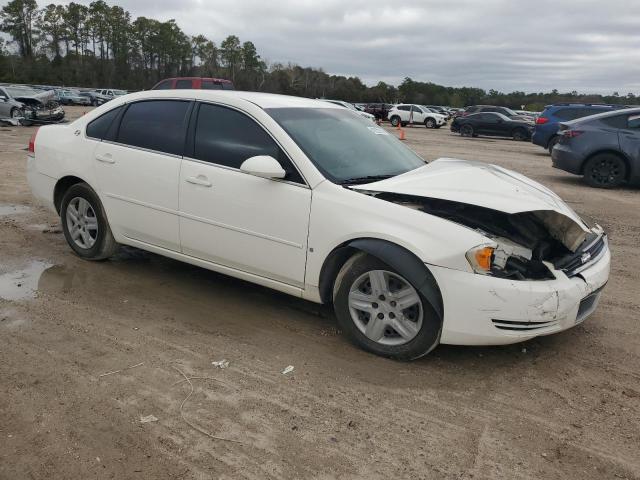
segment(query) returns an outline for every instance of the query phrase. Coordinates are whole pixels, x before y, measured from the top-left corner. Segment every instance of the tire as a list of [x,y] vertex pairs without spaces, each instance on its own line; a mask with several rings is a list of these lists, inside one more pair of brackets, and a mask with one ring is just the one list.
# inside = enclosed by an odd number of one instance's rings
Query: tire
[[472,126],[468,124],[465,124],[460,127],[460,134],[465,137],[471,137],[475,136],[474,130]]
[[[102,205],[96,193],[85,183],[79,183],[71,186],[63,196],[60,211],[63,233],[69,245],[77,255],[84,259],[97,261],[104,260],[113,255],[118,247],[112,234]],[[74,223],[74,216],[77,220]]]
[[552,151],[554,147],[559,141],[560,137],[556,135],[551,138],[548,143],[548,151],[551,156],[552,152]]
[[517,128],[513,130],[512,135],[513,140],[518,141],[526,141],[528,138],[528,133],[523,129],[521,128]]
[[425,119],[425,121],[424,123],[426,128],[427,128],[431,129],[436,128],[436,122],[434,119],[429,117],[430,118]]
[[391,119],[391,124],[393,127],[397,127],[400,123],[400,117],[396,116],[393,116]]
[[587,160],[584,167],[584,179],[589,186],[597,188],[614,188],[619,186],[625,181],[626,177],[627,169],[625,161],[618,155],[610,153],[602,153],[594,156]]
[[99,104],[97,100],[92,100],[91,105],[95,107],[97,107]]
[[[340,327],[356,345],[374,354],[399,360],[412,360],[427,354],[438,345],[442,322],[429,302],[417,289],[392,268],[380,260],[364,253],[358,253],[349,259],[341,269],[334,284],[333,297],[335,313]],[[408,292],[403,296],[408,308],[401,309],[396,300],[398,291]]]
[[20,109],[13,107],[10,111],[10,116],[12,119],[19,118],[21,115],[22,117]]

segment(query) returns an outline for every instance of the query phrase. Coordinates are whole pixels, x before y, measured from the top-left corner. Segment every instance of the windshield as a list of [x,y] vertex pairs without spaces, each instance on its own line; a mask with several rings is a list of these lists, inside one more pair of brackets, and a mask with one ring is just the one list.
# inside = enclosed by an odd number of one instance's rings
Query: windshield
[[507,115],[512,116],[517,116],[518,114],[514,111],[508,108],[504,107],[504,111],[505,111]]
[[126,95],[127,93],[126,91],[122,90],[113,90],[113,94],[117,96]]
[[265,110],[293,139],[325,177],[335,183],[368,183],[377,179],[367,177],[389,177],[401,174],[425,165],[421,158],[382,128],[371,124],[369,120],[346,110],[331,108],[272,108]]

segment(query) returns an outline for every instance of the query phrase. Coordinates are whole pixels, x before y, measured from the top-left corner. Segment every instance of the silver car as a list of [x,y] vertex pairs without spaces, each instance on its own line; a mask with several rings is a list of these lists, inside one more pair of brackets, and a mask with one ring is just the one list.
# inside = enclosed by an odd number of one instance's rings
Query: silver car
[[24,116],[23,108],[23,104],[14,99],[9,93],[6,89],[6,87],[0,86],[0,118],[12,118],[16,119]]

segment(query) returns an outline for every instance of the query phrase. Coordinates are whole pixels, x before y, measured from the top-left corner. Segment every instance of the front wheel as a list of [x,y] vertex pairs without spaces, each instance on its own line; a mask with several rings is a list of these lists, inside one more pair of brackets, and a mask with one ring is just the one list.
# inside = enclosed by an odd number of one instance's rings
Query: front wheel
[[118,246],[112,234],[101,203],[96,193],[85,183],[79,183],[70,187],[64,195],[61,204],[60,212],[64,236],[74,252],[84,259],[93,260],[104,260],[111,256],[116,250]]
[[428,353],[437,346],[442,322],[429,303],[413,285],[395,270],[376,258],[360,252],[346,262],[338,275],[334,287],[334,305],[338,323],[353,342],[362,348],[375,354],[400,360],[409,360],[418,358]]
[[584,172],[584,179],[589,186],[599,188],[614,188],[620,186],[624,181],[626,177],[626,165],[623,159],[615,154],[604,153],[596,155],[588,160],[585,165]]
[[526,131],[524,129],[518,128],[512,132],[512,136],[513,140],[518,141],[524,141],[528,139],[528,135]]
[[400,118],[397,116],[393,116],[390,121],[391,121],[391,125],[394,127],[397,127],[400,123]]
[[12,108],[10,112],[10,116],[12,119],[16,119],[21,117],[23,116],[21,110],[17,108]]
[[425,121],[425,127],[431,129],[435,128],[436,127],[436,123],[434,119],[432,118],[427,118]]

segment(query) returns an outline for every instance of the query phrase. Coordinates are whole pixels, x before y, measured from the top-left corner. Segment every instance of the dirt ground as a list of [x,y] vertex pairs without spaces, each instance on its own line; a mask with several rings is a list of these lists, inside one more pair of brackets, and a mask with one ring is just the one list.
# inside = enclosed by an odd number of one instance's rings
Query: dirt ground
[[[371,356],[348,343],[338,332],[331,311],[278,293],[158,256],[130,249],[103,263],[84,262],[72,254],[60,232],[58,218],[33,204],[25,178],[26,146],[33,128],[0,128],[0,479],[306,479],[579,479],[640,478],[640,190],[629,188],[612,191],[588,189],[578,178],[551,168],[550,156],[533,144],[498,139],[462,138],[443,129],[407,128],[408,144],[429,160],[444,156],[492,162],[519,171],[547,185],[568,201],[578,212],[602,224],[609,233],[613,257],[611,277],[597,312],[580,326],[563,333],[508,347],[478,348],[439,346],[431,355],[416,362],[402,363]],[[211,361],[229,360],[227,369],[215,368]],[[181,374],[192,377],[193,395],[184,402],[191,389]],[[143,424],[140,418],[151,415],[158,420]],[[73,118],[85,109],[67,108]],[[290,364],[294,372],[280,374]]]

